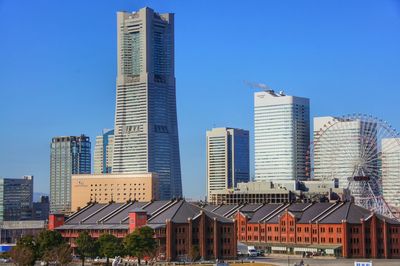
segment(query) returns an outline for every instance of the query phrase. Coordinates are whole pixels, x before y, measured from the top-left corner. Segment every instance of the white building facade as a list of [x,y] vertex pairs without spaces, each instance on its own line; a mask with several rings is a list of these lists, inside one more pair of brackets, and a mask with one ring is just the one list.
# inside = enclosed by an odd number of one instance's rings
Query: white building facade
[[383,195],[386,201],[390,207],[394,207],[395,208],[391,211],[400,212],[400,138],[387,138],[382,140],[382,183]]
[[[319,179],[338,179],[340,188],[346,188],[349,184],[349,178],[356,176],[368,176],[372,174],[376,175],[379,173],[368,173],[379,166],[377,148],[374,144],[376,143],[376,124],[355,119],[356,120],[352,120],[328,116],[326,117],[314,117],[314,178]],[[374,168],[361,165],[364,159],[368,157],[372,159],[376,165]]]
[[307,152],[310,142],[310,101],[306,98],[285,95],[284,93],[277,93],[273,91],[263,91],[254,93],[255,159],[255,181],[268,181],[292,179],[306,179],[306,164]]

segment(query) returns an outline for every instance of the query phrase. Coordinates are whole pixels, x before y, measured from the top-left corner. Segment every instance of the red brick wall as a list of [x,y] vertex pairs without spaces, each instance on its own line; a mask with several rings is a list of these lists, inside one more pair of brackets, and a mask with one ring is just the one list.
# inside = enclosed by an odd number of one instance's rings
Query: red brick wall
[[54,229],[63,225],[65,220],[65,216],[62,214],[50,214],[49,216],[48,229],[53,231]]

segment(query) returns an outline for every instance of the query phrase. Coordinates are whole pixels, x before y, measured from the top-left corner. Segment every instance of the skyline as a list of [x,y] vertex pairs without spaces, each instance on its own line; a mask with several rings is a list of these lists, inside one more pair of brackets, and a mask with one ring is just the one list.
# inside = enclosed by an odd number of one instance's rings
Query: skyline
[[[111,3],[102,2],[95,6],[102,12],[87,13],[94,7],[87,3],[80,4],[76,1],[57,5],[48,1],[28,2],[22,7],[8,0],[0,2],[0,35],[5,39],[0,45],[0,69],[0,88],[6,101],[0,107],[0,121],[3,126],[0,137],[4,140],[0,154],[0,177],[18,177],[32,173],[36,179],[35,191],[48,193],[50,145],[52,137],[60,135],[76,135],[85,134],[90,136],[92,144],[104,128],[113,128],[115,104],[116,50],[116,12],[122,10],[135,11],[146,5],[161,13],[170,12],[175,13],[177,101],[181,154],[182,176],[184,196],[199,198],[205,195],[206,173],[206,130],[215,127],[236,127],[250,131],[251,176],[254,176],[253,90],[247,87],[243,81],[262,82],[291,95],[310,98],[311,116],[338,115],[349,113],[368,113],[388,121],[396,128],[400,128],[400,122],[396,115],[396,103],[400,96],[395,90],[399,83],[400,53],[396,48],[400,46],[400,7],[396,1],[384,1],[378,4],[355,1],[348,5],[344,4],[331,5],[318,3],[302,17],[296,13],[296,8],[306,8],[297,3],[288,9],[284,4],[253,2],[247,5],[257,15],[250,15],[242,11],[239,5],[227,5],[228,1],[222,1],[209,8],[210,1],[193,4],[174,5],[179,1],[167,3],[155,1],[118,1]],[[241,106],[242,112],[231,115],[231,106]],[[93,39],[98,40],[96,33],[101,36],[100,46],[93,47]],[[7,23],[14,14],[21,14],[20,20]],[[49,30],[60,30],[65,34],[46,35]],[[67,21],[57,20],[52,14],[45,12],[51,10]],[[84,96],[72,98],[76,104],[63,101],[72,95]],[[271,9],[277,11],[265,17],[258,16]],[[207,14],[207,21],[187,18],[200,18],[200,14]],[[23,76],[18,59],[24,59]],[[37,10],[45,17],[31,17]],[[376,90],[385,90],[390,93],[376,95]],[[23,25],[27,30],[22,34],[17,30]],[[230,19],[219,19],[223,11]],[[343,16],[344,21],[335,21],[338,14]],[[55,97],[62,98],[60,102],[49,102]],[[338,42],[336,37],[343,37],[347,42]],[[53,65],[55,59],[59,59],[62,64]],[[267,23],[276,21],[280,22],[277,26]],[[342,10],[338,7],[346,6],[351,10]],[[49,19],[57,25],[45,24]],[[56,53],[64,49],[68,52],[64,54]],[[38,35],[32,34],[31,29],[37,30]],[[32,45],[27,48],[26,41],[31,41]],[[247,18],[235,20],[238,15]],[[331,36],[323,30],[330,29]],[[267,38],[259,32],[270,34]],[[306,20],[309,14],[316,16]],[[90,28],[95,32],[84,32]],[[208,44],[203,40],[214,40]],[[360,12],[354,19],[355,11]],[[321,87],[327,88],[322,94]],[[320,15],[318,7],[324,11]],[[68,21],[72,17],[78,21]],[[251,48],[243,49],[247,44]],[[333,26],[332,21],[339,23]]]

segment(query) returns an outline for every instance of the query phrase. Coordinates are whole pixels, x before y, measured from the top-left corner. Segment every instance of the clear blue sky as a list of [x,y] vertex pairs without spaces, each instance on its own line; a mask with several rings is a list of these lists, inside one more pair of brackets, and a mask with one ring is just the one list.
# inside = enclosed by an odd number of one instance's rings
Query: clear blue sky
[[199,198],[205,194],[205,131],[215,126],[230,126],[253,130],[253,90],[244,85],[243,80],[265,83],[278,90],[283,89],[289,94],[311,98],[311,116],[368,113],[386,120],[400,130],[400,0],[302,0],[248,1],[218,0],[177,1],[70,0],[66,1],[42,0],[0,0],[0,177],[19,177],[25,174],[32,174],[36,176],[35,191],[49,192],[49,144],[52,136],[86,134],[91,137],[93,146],[95,137],[104,128],[112,128],[114,119],[116,64],[116,12],[120,10],[133,11],[147,5],[159,12],[172,12],[176,14],[175,31],[177,94],[184,196]]

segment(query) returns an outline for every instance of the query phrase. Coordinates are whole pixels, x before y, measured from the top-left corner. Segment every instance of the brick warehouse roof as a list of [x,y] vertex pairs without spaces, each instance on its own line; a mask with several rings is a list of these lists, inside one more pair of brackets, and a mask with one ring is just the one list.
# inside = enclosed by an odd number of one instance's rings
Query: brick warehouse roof
[[65,221],[64,225],[57,227],[57,230],[72,229],[128,229],[129,225],[129,213],[134,211],[141,210],[145,211],[147,213],[148,217],[147,225],[154,228],[165,226],[167,220],[176,223],[186,223],[189,218],[196,219],[202,212],[211,219],[215,219],[223,223],[234,223],[231,218],[224,217],[218,214],[202,208],[194,204],[186,202],[185,200],[172,200],[170,201],[138,202],[118,203],[101,204],[97,203],[92,203],[81,210],[73,214]]
[[[93,203],[70,216],[63,225],[56,229],[128,229],[129,225],[128,217],[130,212],[137,210],[142,210],[146,212],[148,216],[147,225],[153,228],[164,227],[168,219],[175,223],[186,223],[189,218],[196,219],[202,212],[211,219],[216,219],[223,223],[232,223],[234,215],[239,212],[247,217],[250,224],[264,223],[271,224],[278,224],[280,217],[287,212],[296,218],[298,224],[320,223],[321,224],[340,224],[344,220],[352,224],[359,224],[362,220],[368,220],[372,216],[372,212],[349,202],[325,203],[298,203],[276,204],[252,204],[230,205],[209,205],[201,206],[181,200],[173,200],[169,201],[137,202],[103,204]],[[376,215],[377,219],[384,220],[391,224],[400,224],[398,221],[380,215]]]
[[[271,224],[278,224],[281,216],[287,211],[296,218],[298,224],[318,223],[325,224],[340,224],[344,220],[352,224],[360,224],[362,219],[367,220],[372,216],[372,212],[359,206],[358,206],[351,202],[322,203],[318,202],[314,203],[308,203],[266,204],[262,205],[258,204],[238,205],[208,205],[204,206],[205,209],[210,210],[231,219],[237,212],[239,212],[247,217],[250,224],[264,223]],[[383,220],[391,224],[400,224],[400,222],[390,218],[377,214],[375,214],[378,219]],[[232,210],[229,212],[226,210]]]

